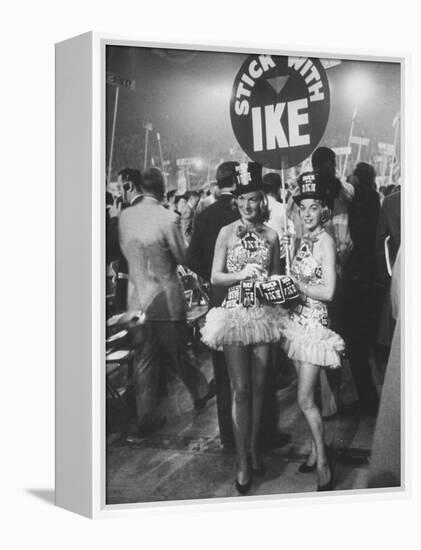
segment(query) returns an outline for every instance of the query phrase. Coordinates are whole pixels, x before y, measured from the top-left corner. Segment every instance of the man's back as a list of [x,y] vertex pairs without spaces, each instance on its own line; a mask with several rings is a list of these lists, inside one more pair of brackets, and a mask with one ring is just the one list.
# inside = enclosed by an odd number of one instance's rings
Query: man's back
[[401,241],[401,194],[399,190],[385,197],[381,207],[376,238],[378,268],[382,278],[388,278],[386,274],[386,264],[384,248],[385,238],[390,237],[388,245],[390,253],[390,259],[393,266]]
[[179,320],[184,318],[185,308],[183,290],[177,274],[177,265],[184,262],[185,247],[179,226],[179,216],[165,209],[155,200],[145,196],[140,203],[122,212],[120,219],[120,237],[121,247],[129,265],[129,278],[134,287],[128,298],[128,309],[140,309],[145,312],[149,320]]
[[220,229],[225,226],[231,223],[239,218],[237,211],[233,209],[232,204],[233,195],[229,194],[222,194],[215,203],[209,206],[197,216],[194,230],[189,248],[187,254],[187,259],[186,263],[190,269],[194,271],[206,280],[210,281],[211,272],[215,245]]

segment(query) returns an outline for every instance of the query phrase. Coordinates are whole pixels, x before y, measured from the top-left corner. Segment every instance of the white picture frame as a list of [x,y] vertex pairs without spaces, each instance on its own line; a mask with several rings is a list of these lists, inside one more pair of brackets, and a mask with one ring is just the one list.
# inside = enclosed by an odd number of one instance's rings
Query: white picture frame
[[[399,63],[401,67],[402,148],[401,161],[403,181],[407,180],[408,153],[406,143],[406,102],[409,54],[401,53],[391,56],[376,52],[340,51],[314,51],[263,44],[259,47],[225,42],[197,44],[151,42],[92,32],[56,44],[56,505],[91,518],[107,517],[141,510],[172,506],[201,506],[209,508],[219,503],[230,508],[241,504],[238,498],[117,505],[107,505],[105,497],[105,224],[104,198],[106,174],[105,127],[105,49],[107,45],[228,52],[237,52],[390,62]],[[400,488],[372,489],[331,496],[337,501],[374,498],[379,492],[408,494],[406,426],[408,422],[406,400],[408,384],[403,345],[401,367],[402,484]],[[242,499],[241,506],[252,506],[257,500],[273,507],[309,496],[293,494]],[[320,503],[320,495],[312,494],[310,498]],[[406,291],[402,286],[402,308]]]

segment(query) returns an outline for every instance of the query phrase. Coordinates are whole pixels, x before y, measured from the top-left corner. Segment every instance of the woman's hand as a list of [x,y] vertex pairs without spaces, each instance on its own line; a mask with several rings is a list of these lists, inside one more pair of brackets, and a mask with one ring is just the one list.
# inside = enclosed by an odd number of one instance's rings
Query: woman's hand
[[284,245],[285,248],[289,248],[291,246],[292,240],[292,235],[288,233],[284,233],[281,240],[281,244]]
[[110,218],[118,217],[120,215],[121,211],[121,203],[116,200],[115,198],[113,204],[107,206],[109,213]]
[[259,265],[255,263],[248,263],[250,264],[246,264],[244,268],[239,272],[238,271],[238,276],[240,281],[247,279],[254,279],[260,277],[266,270]]
[[290,274],[291,275],[289,275],[293,282],[297,290],[300,294],[302,294],[306,295],[305,289],[306,290],[308,289],[308,285],[304,284],[295,277]]

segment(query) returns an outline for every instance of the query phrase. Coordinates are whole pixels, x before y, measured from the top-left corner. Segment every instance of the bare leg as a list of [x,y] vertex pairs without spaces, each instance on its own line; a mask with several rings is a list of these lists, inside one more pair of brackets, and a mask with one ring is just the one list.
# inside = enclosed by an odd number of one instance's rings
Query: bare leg
[[252,468],[258,469],[262,466],[258,451],[258,444],[259,432],[261,425],[261,421],[264,395],[265,377],[268,363],[268,359],[270,347],[266,344],[252,346],[251,353],[251,386],[252,408],[250,447],[251,461]]
[[250,478],[250,469],[248,461],[248,455],[250,428],[250,367],[249,348],[240,346],[229,345],[231,346],[224,346],[224,350],[230,381],[232,397],[232,416],[234,436],[236,446],[238,463],[237,478],[239,483],[244,484],[248,482]]
[[[311,434],[310,441],[310,449],[309,454],[305,462],[307,466],[311,466],[316,462],[317,458],[315,443],[313,438]],[[294,367],[295,367],[298,379],[299,379],[300,370],[300,366],[301,362],[297,361],[294,361]],[[317,383],[316,385],[315,393],[316,397],[315,398],[317,403],[318,394],[317,387]]]
[[320,367],[310,363],[301,362],[298,369],[299,374],[298,383],[298,403],[300,408],[305,416],[310,429],[316,450],[317,460],[317,468],[319,481],[319,485],[323,485],[329,482],[331,474],[326,454],[324,439],[324,435],[323,424],[320,411],[315,402],[315,393],[320,371]]

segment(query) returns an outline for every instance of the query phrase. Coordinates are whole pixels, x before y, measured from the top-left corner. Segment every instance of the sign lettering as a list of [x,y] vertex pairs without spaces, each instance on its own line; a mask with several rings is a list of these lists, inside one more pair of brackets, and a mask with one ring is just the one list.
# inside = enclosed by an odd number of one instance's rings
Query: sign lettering
[[242,65],[235,79],[232,92],[230,109],[233,131],[240,145],[250,158],[266,167],[279,169],[295,166],[310,156],[318,144],[325,130],[329,114],[330,96],[329,87],[325,71],[319,60],[307,58],[263,55],[255,55],[249,57]]

